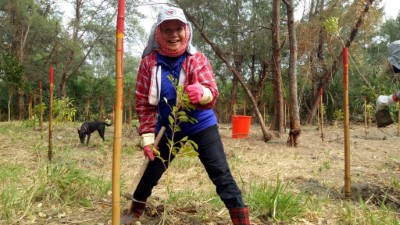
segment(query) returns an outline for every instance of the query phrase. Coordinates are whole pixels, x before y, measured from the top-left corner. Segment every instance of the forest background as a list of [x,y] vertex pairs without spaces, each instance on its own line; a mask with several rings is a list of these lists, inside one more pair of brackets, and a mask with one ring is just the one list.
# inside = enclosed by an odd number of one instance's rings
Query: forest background
[[[269,124],[271,129],[282,133],[284,123],[289,123],[284,118],[287,113],[297,116],[297,123],[309,124],[316,121],[315,115],[320,108],[320,90],[322,94],[323,110],[328,121],[341,120],[343,113],[343,72],[341,58],[343,47],[349,47],[349,101],[350,121],[362,121],[365,107],[373,115],[375,98],[381,94],[391,94],[399,89],[399,79],[387,62],[387,46],[392,42],[399,39],[400,16],[385,17],[383,6],[385,2],[378,0],[356,0],[274,1],[270,2],[233,0],[229,1],[206,1],[191,3],[184,1],[156,2],[126,0],[124,65],[125,121],[133,121],[135,112],[129,113],[135,100],[133,95],[137,69],[140,62],[140,52],[146,44],[147,32],[153,21],[145,18],[153,17],[159,9],[167,4],[172,4],[183,8],[194,26],[194,43],[209,59],[216,75],[220,92],[219,100],[215,108],[220,122],[229,122],[234,113],[255,116],[254,123]],[[0,121],[29,119],[33,111],[38,112],[39,85],[43,86],[43,107],[49,106],[49,67],[54,68],[55,96],[56,105],[62,105],[72,109],[68,113],[63,106],[54,112],[78,121],[99,119],[103,120],[112,116],[115,93],[115,52],[116,2],[108,0],[89,1],[81,0],[66,1],[58,0],[5,0],[0,3],[0,55]],[[294,39],[288,28],[291,24],[295,25]],[[296,64],[291,64],[292,54],[296,52]],[[397,107],[390,109],[395,115]],[[294,89],[291,77],[295,77]],[[43,118],[48,118],[46,109]],[[296,19],[289,17],[295,13]],[[152,16],[147,9],[153,11]]]

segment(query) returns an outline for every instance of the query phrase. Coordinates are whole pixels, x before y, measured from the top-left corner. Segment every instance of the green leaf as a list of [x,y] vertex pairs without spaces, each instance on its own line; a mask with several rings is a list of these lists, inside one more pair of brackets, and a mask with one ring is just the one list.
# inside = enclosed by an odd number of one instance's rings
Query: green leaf
[[180,126],[176,125],[175,128],[175,132],[180,132],[181,130]]
[[169,123],[170,124],[174,124],[175,121],[174,120],[172,116],[170,116],[168,117]]
[[186,112],[182,110],[180,111],[178,111],[177,115],[182,116],[186,115]]
[[187,143],[188,143],[194,147],[194,149],[196,149],[197,151],[198,147],[197,143],[192,140],[188,140]]
[[183,142],[186,142],[188,140],[188,136],[186,136],[180,140],[181,144]]
[[339,18],[337,17],[330,17],[326,19],[323,24],[324,29],[329,33],[337,33],[339,30]]
[[188,152],[187,156],[190,157],[198,157],[199,155],[199,153],[195,151],[190,151],[192,152]]
[[189,122],[189,118],[185,115],[183,116],[179,116],[178,119],[180,122]]

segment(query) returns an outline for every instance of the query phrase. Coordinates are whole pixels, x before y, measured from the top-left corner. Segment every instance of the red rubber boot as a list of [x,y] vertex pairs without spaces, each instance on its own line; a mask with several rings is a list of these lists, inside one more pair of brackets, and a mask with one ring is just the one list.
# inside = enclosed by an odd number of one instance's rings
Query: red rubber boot
[[230,216],[232,221],[234,225],[250,225],[249,215],[248,211],[248,207],[245,207],[241,208],[237,208],[229,209]]
[[143,213],[144,210],[146,205],[146,202],[141,202],[133,200],[131,206],[129,210],[126,214],[121,215],[120,220],[120,225],[125,225],[134,224],[134,222],[138,221],[138,220]]

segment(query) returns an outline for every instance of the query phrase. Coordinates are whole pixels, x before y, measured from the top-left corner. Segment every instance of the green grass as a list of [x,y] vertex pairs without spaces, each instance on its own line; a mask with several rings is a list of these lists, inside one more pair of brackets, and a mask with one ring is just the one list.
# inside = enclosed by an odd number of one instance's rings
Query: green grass
[[10,223],[12,218],[15,213],[16,212],[14,211],[21,207],[20,206],[18,202],[19,200],[19,192],[15,186],[15,182],[4,182],[3,180],[2,185],[2,191],[0,194],[0,217],[4,218],[5,219]]
[[[8,165],[2,165],[0,168],[1,194],[0,192],[0,216],[8,221],[10,221],[14,212],[14,206],[18,204],[18,200],[19,192],[16,187],[16,183],[18,178],[23,173],[24,169],[20,166],[13,164]],[[10,178],[16,178],[15,180]]]
[[33,199],[37,202],[45,200],[59,203],[62,205],[78,205],[86,207],[92,207],[92,203],[90,200],[95,195],[104,195],[108,189],[109,191],[111,186],[110,182],[106,182],[101,178],[91,177],[83,170],[77,168],[75,163],[71,163],[67,164],[48,164],[44,167],[42,169],[37,180],[38,185]]
[[394,188],[398,191],[400,192],[400,180],[396,177],[392,177],[391,179],[391,183]]
[[181,171],[185,171],[189,169],[197,166],[202,167],[202,165],[198,157],[194,157],[180,156],[178,153],[178,156],[172,161],[171,168]]
[[358,225],[358,224],[379,225],[399,225],[400,223],[398,219],[398,212],[394,209],[388,208],[383,202],[380,207],[375,206],[362,201],[357,204],[354,204],[349,202],[345,202],[343,206],[343,210],[341,212],[340,222],[343,224]]
[[329,170],[331,167],[331,162],[329,161],[324,161],[323,163],[318,169],[319,172],[324,172],[322,171]]
[[[111,179],[112,139],[110,135],[105,143],[94,137],[89,147],[77,145],[77,135],[71,124],[64,126],[60,123],[54,133],[53,142],[53,159],[50,163],[47,158],[47,133],[44,134],[44,141],[40,137],[40,133],[20,122],[0,123],[0,139],[5,147],[0,152],[3,156],[0,160],[0,224],[26,224],[35,222],[39,224],[49,223],[64,224],[68,221],[83,221],[88,218],[90,222],[80,224],[102,224],[111,219]],[[241,146],[228,149],[234,152],[233,156],[228,158],[230,167],[243,194],[244,202],[248,205],[252,222],[279,224],[312,224],[324,223],[331,224],[399,225],[399,209],[390,207],[383,202],[378,206],[368,202],[343,201],[328,194],[303,194],[300,187],[304,180],[299,179],[293,184],[286,180],[273,179],[267,184],[266,179],[254,180],[248,176],[252,173],[246,151]],[[171,182],[171,186],[162,186],[157,188],[168,188],[160,193],[162,202],[166,201],[169,212],[173,213],[177,210],[182,210],[195,221],[204,224],[214,221],[216,215],[229,222],[229,215],[197,157],[181,157],[177,156],[170,168],[172,179],[181,179]],[[139,138],[130,136],[124,139],[125,143],[122,147],[123,160],[130,160],[131,155],[137,151],[137,142]],[[327,158],[309,169],[315,175],[331,171],[334,163]],[[124,179],[130,184],[132,178],[125,175],[121,169],[121,194],[126,191]],[[393,175],[389,181],[392,188],[400,191],[400,179]],[[296,159],[304,158],[303,153],[296,153],[292,156]],[[326,187],[333,190],[337,188],[327,182]],[[396,158],[391,165],[389,169],[398,165]],[[177,215],[167,214],[171,220]],[[64,215],[66,219],[59,219],[58,215]],[[158,199],[156,193],[151,200]],[[191,210],[184,210],[194,208],[193,216]],[[63,137],[57,140],[57,136]],[[133,169],[122,167],[122,169]]]
[[6,180],[11,180],[9,179],[14,178],[18,179],[22,174],[26,173],[26,168],[25,168],[21,165],[16,164],[12,163],[8,163],[10,164],[5,164],[0,166],[0,179],[3,183]]
[[256,184],[252,184],[250,187],[250,191],[246,197],[248,203],[251,209],[253,216],[257,217],[265,221],[269,221],[271,219],[275,221],[290,221],[294,218],[302,215],[305,210],[304,206],[306,202],[304,196],[301,194],[296,194],[286,189],[289,187],[278,180],[275,185],[269,185],[264,183]]
[[19,187],[21,180],[20,178],[25,176],[27,172],[27,169],[20,165],[11,163],[10,164],[0,165],[0,180],[1,184],[0,185],[1,189],[0,196],[0,216],[9,222],[11,221],[13,217],[18,211],[23,209],[26,202],[25,195],[25,189]]
[[18,215],[25,214],[32,205],[56,205],[61,208],[66,206],[93,207],[93,199],[99,199],[106,194],[108,190],[111,190],[111,183],[100,177],[94,177],[88,176],[86,172],[77,168],[75,163],[63,164],[44,164],[33,176],[34,182],[28,187],[24,186],[19,178],[26,176],[27,170],[20,166],[11,164],[0,167],[1,190],[0,197],[0,217],[9,222],[13,221]]

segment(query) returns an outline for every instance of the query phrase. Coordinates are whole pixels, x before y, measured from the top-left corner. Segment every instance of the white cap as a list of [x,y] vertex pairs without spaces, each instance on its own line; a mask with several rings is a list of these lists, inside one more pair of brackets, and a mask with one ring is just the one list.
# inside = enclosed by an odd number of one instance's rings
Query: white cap
[[185,24],[189,23],[188,22],[182,9],[179,8],[169,7],[161,10],[158,15],[157,24],[156,24],[157,26],[161,24],[163,22],[169,20],[178,20],[184,23]]
[[156,23],[154,23],[150,31],[150,32],[147,45],[144,50],[142,54],[142,58],[146,56],[152,52],[154,50],[158,48],[158,44],[155,37],[156,27],[163,22],[169,20],[178,20],[186,24],[188,24],[190,36],[187,51],[189,54],[193,55],[196,53],[196,49],[192,44],[192,27],[190,22],[188,22],[186,18],[182,9],[173,7],[170,7],[166,8],[162,8],[158,15],[158,19]]

